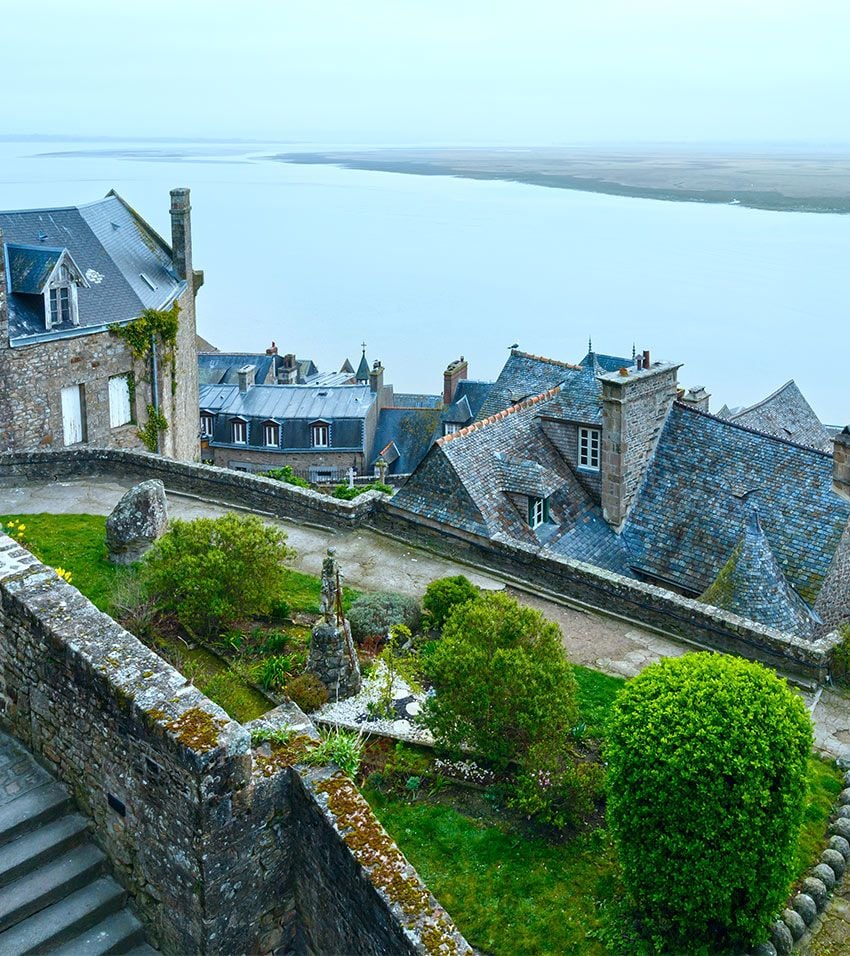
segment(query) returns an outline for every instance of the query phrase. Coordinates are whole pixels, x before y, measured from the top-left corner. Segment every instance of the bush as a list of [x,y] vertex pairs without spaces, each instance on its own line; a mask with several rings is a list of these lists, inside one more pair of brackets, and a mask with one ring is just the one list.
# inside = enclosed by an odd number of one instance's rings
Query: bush
[[375,482],[350,488],[345,484],[340,484],[336,485],[331,493],[333,497],[343,500],[352,500],[360,495],[373,490],[389,495],[393,495],[393,488],[376,480]]
[[273,691],[283,691],[295,667],[294,655],[288,654],[278,654],[264,658],[257,667],[257,676],[260,684],[266,689]]
[[567,735],[576,718],[576,685],[557,624],[546,620],[540,612],[520,604],[503,593],[483,593],[478,600],[457,607],[446,622],[442,638],[424,660],[425,671],[437,692],[427,700],[423,719],[440,745],[459,756],[464,745],[500,766],[522,758],[532,744],[546,740],[553,741]]
[[285,687],[285,694],[307,714],[317,710],[325,704],[329,698],[328,690],[322,682],[313,674],[308,672],[290,680]]
[[191,521],[175,520],[165,535],[156,542],[143,561],[143,574],[146,590],[155,599],[159,609],[172,613],[188,632],[208,635],[226,628],[247,617],[266,614],[278,603],[286,574],[284,562],[295,554],[286,544],[286,536],[280,529],[266,524],[257,516],[229,513],[217,518],[202,518]]
[[432,581],[427,587],[423,602],[423,608],[430,626],[438,630],[442,629],[451,612],[456,607],[467,603],[478,598],[480,591],[463,575],[442,578]]
[[579,761],[565,739],[555,741],[545,740],[532,745],[525,757],[522,769],[516,776],[508,801],[510,807],[542,825],[560,830],[577,826],[593,811],[596,800],[602,796],[605,774],[603,767],[597,763]]
[[607,817],[617,845],[627,891],[643,927],[672,951],[747,947],[763,938],[768,923],[781,909],[794,875],[795,852],[806,796],[807,761],[812,745],[811,721],[801,698],[764,666],[734,658],[699,652],[653,664],[626,685],[615,702],[609,724]]
[[321,766],[331,762],[336,763],[345,774],[353,779],[356,775],[361,763],[364,744],[362,735],[338,728],[323,733],[323,738],[319,744],[306,753],[305,762],[310,765]]
[[283,466],[283,467],[261,472],[261,476],[266,477],[299,487],[310,488],[309,482],[302,478],[296,476],[291,466]]
[[418,628],[421,620],[421,612],[419,602],[414,598],[405,595],[389,592],[375,592],[358,597],[350,607],[348,614],[353,637],[358,640],[379,636],[386,637],[394,625],[403,624],[413,632]]

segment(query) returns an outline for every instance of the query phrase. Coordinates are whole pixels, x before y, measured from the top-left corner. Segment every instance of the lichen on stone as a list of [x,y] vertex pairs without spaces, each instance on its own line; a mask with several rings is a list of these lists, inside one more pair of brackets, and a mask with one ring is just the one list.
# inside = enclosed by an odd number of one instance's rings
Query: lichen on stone
[[174,720],[166,724],[167,729],[181,742],[188,747],[198,752],[204,753],[213,750],[217,746],[219,733],[227,722],[213,717],[205,711],[196,707],[186,711]]
[[265,777],[271,777],[281,770],[300,762],[306,754],[316,743],[310,736],[303,734],[294,736],[285,743],[270,741],[263,744],[263,748],[267,748],[271,751],[268,755],[260,751],[254,751],[254,765],[258,773]]

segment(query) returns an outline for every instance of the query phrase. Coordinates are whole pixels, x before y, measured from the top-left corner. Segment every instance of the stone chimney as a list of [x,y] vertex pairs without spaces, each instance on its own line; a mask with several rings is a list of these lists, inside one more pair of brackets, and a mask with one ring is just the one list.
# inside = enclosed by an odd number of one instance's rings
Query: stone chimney
[[278,349],[275,342],[272,340],[271,346],[265,350],[265,355],[276,356],[278,353]]
[[174,267],[178,277],[184,279],[193,280],[192,261],[191,219],[190,190],[186,188],[175,188],[170,191],[171,203],[170,209],[172,233],[172,254]]
[[238,369],[238,378],[239,392],[244,393],[251,389],[255,384],[255,379],[256,367],[250,363]]
[[844,498],[850,501],[850,426],[846,426],[841,432],[833,437],[833,478],[832,485],[834,492]]
[[[604,517],[617,531],[621,528],[642,481],[668,413],[677,395],[677,371],[682,365],[657,362],[646,367],[644,360],[640,369],[621,369],[616,372],[599,376],[602,388],[603,421],[601,443],[601,499]],[[650,356],[645,352],[646,361]]]
[[3,232],[0,228],[0,349],[8,348],[9,340],[7,298],[7,284],[5,266],[5,253]]
[[297,384],[298,370],[296,355],[292,353],[288,353],[283,358],[282,363],[278,371],[278,378],[281,384]]
[[686,391],[680,391],[679,396],[679,401],[688,406],[702,412],[709,412],[709,401],[711,396],[706,390],[704,386],[696,386]]
[[443,403],[446,407],[452,404],[458,383],[463,379],[468,378],[468,363],[462,355],[458,360],[450,362],[443,374]]
[[369,374],[369,383],[371,392],[380,395],[383,388],[384,369],[379,360],[376,359]]

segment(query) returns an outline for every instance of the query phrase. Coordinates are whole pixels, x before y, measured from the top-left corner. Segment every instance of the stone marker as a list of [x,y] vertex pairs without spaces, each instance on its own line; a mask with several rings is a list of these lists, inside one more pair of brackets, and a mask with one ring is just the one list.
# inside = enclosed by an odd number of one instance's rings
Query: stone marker
[[117,564],[127,565],[139,560],[159,537],[165,533],[167,522],[167,507],[164,485],[160,479],[150,479],[133,486],[120,500],[106,521],[106,541],[110,561]]
[[312,629],[309,653],[306,669],[317,676],[327,688],[332,701],[340,700],[354,695],[360,690],[361,680],[359,664],[348,620],[344,616],[342,604],[342,588],[339,568],[335,556],[335,549],[329,548],[322,567],[321,592],[321,609],[322,619]]

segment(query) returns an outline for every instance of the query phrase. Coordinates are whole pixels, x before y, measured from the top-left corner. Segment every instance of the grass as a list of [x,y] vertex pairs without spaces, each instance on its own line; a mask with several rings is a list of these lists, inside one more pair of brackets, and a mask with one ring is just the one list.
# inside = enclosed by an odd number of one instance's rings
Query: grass
[[[321,582],[319,578],[293,569],[287,569],[284,587],[284,596],[292,611],[311,614],[319,614],[321,598]],[[347,587],[343,587],[343,605],[346,612],[356,598],[360,596],[360,592]]]
[[363,791],[380,820],[473,947],[495,956],[579,952],[593,956],[607,952],[601,943],[587,937],[589,931],[600,928],[602,920],[596,901],[611,899],[616,891],[616,870],[613,848],[604,831],[597,830],[558,846],[493,825],[440,803],[410,802],[386,796],[367,784]]
[[841,773],[836,768],[834,762],[812,755],[809,760],[809,771],[808,775],[809,793],[797,850],[795,869],[801,879],[805,875],[805,871],[816,861],[820,853],[828,844],[827,824],[836,800],[843,786]]
[[614,699],[626,682],[624,678],[612,676],[580,665],[574,665],[574,674],[578,687],[579,720],[586,725],[586,735],[599,739],[604,739],[605,735],[604,725]]

